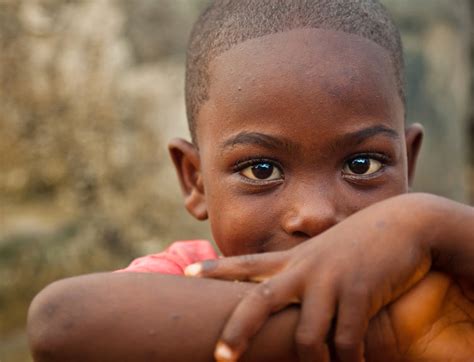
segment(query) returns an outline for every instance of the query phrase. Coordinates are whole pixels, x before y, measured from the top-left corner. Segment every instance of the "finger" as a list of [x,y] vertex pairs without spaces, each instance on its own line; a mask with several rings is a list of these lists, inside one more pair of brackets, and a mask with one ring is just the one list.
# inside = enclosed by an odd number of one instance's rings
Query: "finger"
[[326,339],[329,332],[335,311],[336,299],[335,293],[332,288],[320,286],[322,284],[316,284],[307,288],[303,298],[302,308],[299,321],[295,335],[295,340],[300,361],[320,361],[329,362],[330,358],[328,347],[326,343]]
[[267,279],[282,269],[288,256],[282,252],[268,252],[270,253],[253,254],[224,258],[213,260],[208,260],[198,263],[192,264],[185,268],[185,276],[194,276],[214,278],[229,280],[254,281],[259,282]]
[[336,329],[334,341],[336,350],[337,357],[341,362],[364,361],[364,339],[368,326],[370,306],[368,302],[368,294],[365,289],[356,290],[353,289],[341,297],[339,301]]
[[236,308],[227,322],[222,333],[215,351],[215,356],[216,360],[229,361],[237,360],[246,350],[250,339],[255,335],[272,312],[278,311],[291,303],[295,296],[298,289],[298,284],[295,279],[291,274],[287,273],[270,279],[254,287],[242,300]]

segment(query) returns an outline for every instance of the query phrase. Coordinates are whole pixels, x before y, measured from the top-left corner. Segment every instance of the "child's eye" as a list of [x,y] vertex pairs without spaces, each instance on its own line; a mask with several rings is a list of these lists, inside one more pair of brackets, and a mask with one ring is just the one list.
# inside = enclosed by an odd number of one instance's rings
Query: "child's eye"
[[357,175],[366,176],[374,174],[378,171],[383,167],[383,163],[371,157],[365,156],[358,156],[349,160],[348,160],[344,166],[343,171],[345,174],[352,175]]
[[245,167],[240,170],[240,174],[249,179],[254,180],[259,180],[268,181],[277,180],[282,178],[282,173],[279,168],[270,162],[266,161],[260,161],[254,163],[249,166]]

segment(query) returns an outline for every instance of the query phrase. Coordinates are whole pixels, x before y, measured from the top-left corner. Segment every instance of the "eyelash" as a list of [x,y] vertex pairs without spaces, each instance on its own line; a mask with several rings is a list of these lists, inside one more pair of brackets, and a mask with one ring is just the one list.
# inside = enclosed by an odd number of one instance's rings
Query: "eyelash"
[[[384,154],[372,152],[354,154],[347,158],[343,162],[343,167],[340,168],[344,178],[356,180],[361,180],[375,178],[379,173],[385,169],[385,167],[391,163],[391,158]],[[235,173],[239,174],[246,182],[256,184],[269,184],[281,180],[254,180],[240,174],[245,169],[262,163],[269,163],[278,169],[282,175],[282,179],[284,179],[284,172],[281,163],[271,158],[260,156],[254,156],[238,160],[233,166],[231,170]],[[344,173],[343,169],[350,161],[357,158],[366,158],[373,159],[381,163],[381,169],[369,175],[357,175]]]
[[[238,173],[238,174],[247,168],[253,166],[263,163],[268,163],[277,168],[280,172],[282,176],[282,179],[284,179],[284,175],[283,168],[281,163],[272,158],[256,156],[257,157],[250,157],[241,159],[235,163],[232,169],[234,173]],[[274,183],[281,180],[256,180],[250,179],[242,175],[239,175],[247,182],[257,184],[265,184]]]

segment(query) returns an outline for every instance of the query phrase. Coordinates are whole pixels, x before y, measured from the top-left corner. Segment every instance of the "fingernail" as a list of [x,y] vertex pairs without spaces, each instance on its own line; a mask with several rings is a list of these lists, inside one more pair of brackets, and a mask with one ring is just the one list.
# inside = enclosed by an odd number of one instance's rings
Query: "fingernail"
[[222,342],[218,342],[214,354],[215,359],[218,361],[234,361],[236,360],[234,352],[231,350],[229,346]]
[[187,276],[199,276],[199,275],[202,271],[202,266],[200,263],[197,263],[189,265],[184,269],[184,274]]

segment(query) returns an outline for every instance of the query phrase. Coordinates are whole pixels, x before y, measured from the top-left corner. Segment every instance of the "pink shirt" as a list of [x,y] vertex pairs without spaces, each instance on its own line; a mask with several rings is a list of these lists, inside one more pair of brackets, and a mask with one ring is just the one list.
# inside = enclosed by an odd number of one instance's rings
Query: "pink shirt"
[[129,266],[123,269],[117,270],[117,272],[143,272],[169,274],[184,275],[184,271],[185,267],[193,263],[209,259],[217,259],[217,254],[208,240],[192,240],[190,241],[178,241],[173,243],[166,249],[162,252],[148,255],[138,258],[132,261]]

